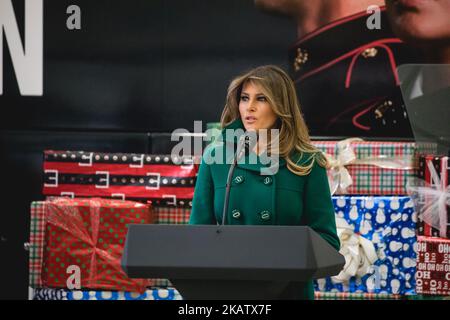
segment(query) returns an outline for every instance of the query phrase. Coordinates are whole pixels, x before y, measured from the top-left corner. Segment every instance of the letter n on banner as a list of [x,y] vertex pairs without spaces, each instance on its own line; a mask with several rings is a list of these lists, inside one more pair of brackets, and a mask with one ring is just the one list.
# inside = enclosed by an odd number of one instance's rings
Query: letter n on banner
[[11,0],[0,0],[0,95],[3,94],[3,35],[4,32],[8,46],[20,93],[23,96],[43,96],[43,0],[25,0],[25,35],[23,43],[22,43],[16,18]]

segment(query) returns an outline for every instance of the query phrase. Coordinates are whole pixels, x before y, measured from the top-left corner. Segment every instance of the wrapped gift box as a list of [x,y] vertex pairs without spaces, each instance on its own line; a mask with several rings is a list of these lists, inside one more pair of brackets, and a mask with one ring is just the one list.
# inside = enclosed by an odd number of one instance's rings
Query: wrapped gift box
[[[45,201],[36,201],[31,203],[30,233],[29,240],[29,286],[32,288],[36,288],[43,287],[42,278],[43,252],[45,236],[45,211],[44,209]],[[187,208],[169,207],[154,207],[152,211],[155,223],[172,224],[184,224],[188,223],[191,210]],[[172,285],[168,279],[151,279],[152,285],[156,287],[171,287]],[[48,197],[48,202],[58,198],[56,197]]]
[[158,287],[162,288],[171,287],[173,286],[171,282],[167,279],[151,279],[154,287]]
[[416,291],[418,294],[431,295],[450,295],[450,239],[437,238],[433,237],[418,236],[417,251]]
[[335,292],[322,292],[318,291],[320,292],[315,292],[314,296],[315,300],[398,300],[403,297],[400,295],[384,294],[362,293]]
[[43,252],[44,248],[45,222],[45,218],[44,201],[37,201],[31,203],[30,214],[30,224],[29,247],[29,284],[31,288],[43,286],[42,279]]
[[[420,189],[415,190],[413,195],[415,200],[418,213],[418,235],[450,238],[450,200],[449,173],[450,169],[449,161],[449,157],[445,156],[420,155],[419,162],[418,177],[423,184]],[[440,210],[442,210],[446,220],[441,227],[440,223]],[[445,202],[442,207],[439,207],[439,203],[442,199]],[[430,224],[424,221],[424,219],[428,221],[435,222]],[[439,193],[444,196],[441,199]],[[429,218],[423,218],[426,214]],[[441,233],[440,229],[443,229]]]
[[44,203],[45,229],[42,272],[42,278],[41,282],[45,287],[62,288],[70,288],[68,283],[77,284],[75,276],[79,274],[78,282],[82,288],[109,290],[136,291],[143,292],[148,284],[148,280],[128,279],[121,267],[121,259],[127,231],[128,224],[152,223],[154,220],[149,205],[128,201],[94,198],[76,199],[60,198]]
[[191,212],[191,208],[168,207],[155,206],[153,209],[158,224],[188,224]]
[[146,201],[151,201],[153,205],[168,206],[191,207],[198,167],[193,156],[188,156],[179,158],[168,155],[159,155],[85,152],[79,151],[53,151],[49,150],[44,152],[44,179],[43,194],[51,196],[92,197],[118,198],[123,200]]
[[[190,207],[179,207],[160,205],[152,205],[152,211],[155,218],[155,224],[188,224],[190,219],[191,209]],[[45,199],[50,201],[61,197],[56,197],[50,196]]]
[[415,278],[414,280],[416,254],[413,247],[416,242],[415,228],[416,224],[416,217],[412,200],[406,196],[334,196],[333,201],[336,214],[336,220],[341,242],[341,253],[346,257],[346,265],[343,272],[337,276],[315,281],[315,291],[328,292],[370,293],[383,294],[413,294],[415,286]]
[[[313,141],[313,144],[319,149],[333,158],[333,169],[329,170],[330,185],[335,194],[356,195],[360,194],[369,195],[403,195],[407,194],[405,186],[408,178],[414,175],[414,170],[417,161],[415,158],[416,148],[414,143],[404,142],[393,142],[361,141],[357,139],[350,139],[342,141]],[[348,173],[352,181],[351,185],[347,186],[348,182]]]
[[72,290],[49,288],[36,288],[33,293],[32,300],[182,300],[181,296],[177,290],[173,288],[156,288],[148,289],[142,293],[137,292],[115,291],[96,291],[76,290]]

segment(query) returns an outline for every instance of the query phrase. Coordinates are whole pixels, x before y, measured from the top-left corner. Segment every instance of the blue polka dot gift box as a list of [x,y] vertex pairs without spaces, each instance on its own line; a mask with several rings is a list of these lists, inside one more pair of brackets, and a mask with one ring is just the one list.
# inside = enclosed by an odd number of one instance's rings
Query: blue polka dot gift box
[[415,230],[417,219],[412,200],[409,196],[334,196],[333,200],[336,216],[336,223],[341,245],[340,253],[344,255],[346,263],[340,274],[323,279],[319,279],[314,282],[315,290],[321,292],[343,292],[410,295],[415,293],[416,250],[415,246],[417,239]]
[[178,291],[174,288],[151,288],[142,293],[121,291],[105,291],[73,290],[49,288],[36,288],[33,292],[32,299],[35,300],[181,300],[182,298]]

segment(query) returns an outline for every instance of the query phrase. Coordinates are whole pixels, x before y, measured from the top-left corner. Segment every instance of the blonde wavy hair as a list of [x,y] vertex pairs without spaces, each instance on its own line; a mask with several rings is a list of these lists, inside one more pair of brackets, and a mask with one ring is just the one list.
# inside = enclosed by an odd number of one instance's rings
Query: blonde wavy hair
[[[288,169],[295,174],[301,176],[309,174],[316,160],[321,167],[329,168],[329,164],[322,152],[312,145],[306,124],[302,115],[297,97],[295,86],[290,78],[281,68],[271,65],[257,67],[232,80],[228,88],[225,106],[221,116],[221,126],[224,128],[236,119],[240,118],[239,107],[239,103],[242,89],[245,84],[249,82],[259,86],[278,118],[276,124],[279,130],[279,155],[286,160]],[[311,155],[304,165],[297,164],[303,157],[303,153],[309,153]],[[290,158],[295,152],[299,153],[302,157],[296,162]]]

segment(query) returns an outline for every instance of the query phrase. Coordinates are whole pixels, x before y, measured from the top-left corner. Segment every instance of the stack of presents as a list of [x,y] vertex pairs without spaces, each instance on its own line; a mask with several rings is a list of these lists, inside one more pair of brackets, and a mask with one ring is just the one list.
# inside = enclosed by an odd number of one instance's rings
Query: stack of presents
[[[44,179],[43,194],[47,200],[31,202],[30,255],[30,299],[71,300],[165,300],[182,299],[180,294],[167,279],[129,279],[120,266],[128,224],[185,224],[189,221],[198,166],[192,157],[172,158],[168,155],[114,154],[88,152],[44,151]],[[337,229],[346,263],[341,273],[333,277],[315,280],[316,299],[412,299],[450,296],[450,233],[448,226],[449,204],[449,158],[429,151],[420,151],[415,142],[364,141],[360,139],[348,139],[341,141],[314,141],[315,145],[326,154],[332,166],[328,173],[335,208]]]
[[447,230],[447,221],[450,210],[449,206],[448,157],[436,153],[432,143],[420,145],[413,142],[365,141],[356,138],[339,141],[314,141],[315,145],[327,155],[331,165],[328,175],[335,209],[337,230],[341,243],[341,252],[345,257],[346,263],[341,273],[335,276],[315,281],[315,299],[445,299],[445,295],[450,295],[450,228]]
[[198,166],[192,157],[173,158],[169,155],[117,154],[88,152],[54,151],[44,151],[43,171],[44,177],[43,194],[46,200],[31,202],[31,220],[29,246],[29,283],[31,299],[56,300],[178,300],[182,298],[177,290],[173,288],[167,279],[129,279],[121,268],[121,260],[129,224],[188,224],[191,209]]

